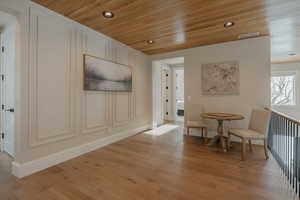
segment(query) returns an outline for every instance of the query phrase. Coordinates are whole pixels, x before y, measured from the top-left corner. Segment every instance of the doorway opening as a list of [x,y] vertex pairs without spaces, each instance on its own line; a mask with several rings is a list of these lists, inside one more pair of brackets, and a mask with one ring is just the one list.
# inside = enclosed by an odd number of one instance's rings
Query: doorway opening
[[17,21],[15,17],[4,12],[0,11],[0,84],[0,112],[1,110],[0,119],[0,159],[0,174],[6,164],[10,160],[11,162],[15,155],[15,115],[14,111],[15,105],[15,81],[16,59],[16,47]]
[[174,120],[183,122],[184,120],[184,70],[183,66],[178,66],[174,68],[173,72],[174,82],[174,86],[176,87],[173,87],[174,93],[174,113],[175,117]]
[[184,57],[175,57],[177,58],[172,58],[153,61],[152,66],[153,98],[153,128],[169,123],[184,122]]

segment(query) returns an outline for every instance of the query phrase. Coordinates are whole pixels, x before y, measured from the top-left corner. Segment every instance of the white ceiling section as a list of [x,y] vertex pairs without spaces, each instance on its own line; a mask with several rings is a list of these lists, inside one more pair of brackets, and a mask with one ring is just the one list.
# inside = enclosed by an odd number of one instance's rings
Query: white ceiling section
[[183,64],[184,62],[184,57],[174,57],[176,58],[171,58],[162,60],[163,63],[170,65]]
[[0,28],[1,28],[9,24],[14,22],[16,20],[15,17],[0,11]]

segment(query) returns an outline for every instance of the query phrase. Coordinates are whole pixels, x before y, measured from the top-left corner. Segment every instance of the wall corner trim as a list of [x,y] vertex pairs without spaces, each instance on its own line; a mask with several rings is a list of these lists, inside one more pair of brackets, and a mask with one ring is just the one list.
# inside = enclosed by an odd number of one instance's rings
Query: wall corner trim
[[43,170],[50,167],[66,161],[84,154],[105,146],[116,142],[126,138],[137,134],[150,128],[150,125],[146,125],[138,128],[122,132],[103,138],[97,140],[92,142],[75,147],[43,157],[29,162],[24,163],[12,162],[12,174],[18,178],[22,178]]

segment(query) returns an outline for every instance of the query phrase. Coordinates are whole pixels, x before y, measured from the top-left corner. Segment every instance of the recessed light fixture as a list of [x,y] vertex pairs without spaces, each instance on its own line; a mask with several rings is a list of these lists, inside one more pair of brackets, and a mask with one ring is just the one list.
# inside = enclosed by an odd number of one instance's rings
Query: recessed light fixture
[[295,52],[291,52],[287,54],[290,56],[296,56],[296,53]]
[[106,18],[113,18],[114,16],[114,14],[110,11],[105,11],[101,14]]
[[224,25],[225,28],[229,28],[235,25],[235,23],[233,22],[226,22]]
[[153,44],[155,42],[152,40],[147,40],[148,45],[149,44]]

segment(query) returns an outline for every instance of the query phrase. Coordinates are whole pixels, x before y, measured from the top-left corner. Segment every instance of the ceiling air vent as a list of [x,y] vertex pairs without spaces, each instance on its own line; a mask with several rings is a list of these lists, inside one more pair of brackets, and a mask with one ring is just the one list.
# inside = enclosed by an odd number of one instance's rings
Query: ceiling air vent
[[240,39],[251,38],[252,37],[256,37],[260,36],[260,32],[256,32],[252,33],[240,34],[238,38]]

